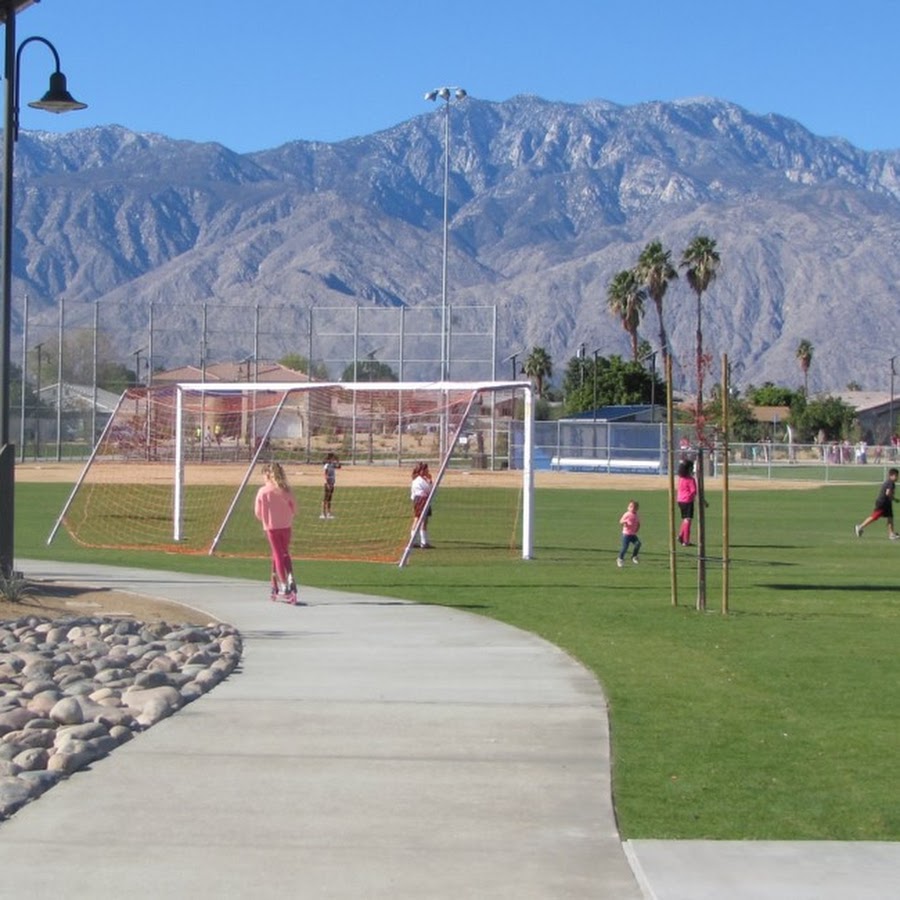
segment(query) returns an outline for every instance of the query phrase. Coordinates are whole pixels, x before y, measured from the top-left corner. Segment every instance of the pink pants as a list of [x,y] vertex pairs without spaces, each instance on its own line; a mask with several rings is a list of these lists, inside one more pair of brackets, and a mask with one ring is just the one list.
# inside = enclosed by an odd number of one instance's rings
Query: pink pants
[[276,574],[281,584],[287,584],[288,580],[293,575],[291,558],[289,549],[292,535],[292,528],[284,528],[267,530],[266,534],[270,545],[273,565]]

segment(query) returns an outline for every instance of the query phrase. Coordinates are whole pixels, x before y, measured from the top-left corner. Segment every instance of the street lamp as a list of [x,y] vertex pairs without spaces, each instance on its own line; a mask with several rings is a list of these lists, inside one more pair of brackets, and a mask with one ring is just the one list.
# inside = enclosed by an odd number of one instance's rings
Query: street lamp
[[511,362],[511,380],[515,381],[518,380],[517,360],[519,356],[525,352],[525,350],[521,350],[511,354],[502,361],[505,362]]
[[131,353],[135,358],[135,376],[134,383],[135,387],[140,386],[141,384],[140,370],[141,356],[144,352],[146,348],[142,347],[135,350]]
[[444,133],[443,211],[443,242],[441,296],[441,357],[440,380],[445,381],[449,379],[449,346],[447,298],[448,245],[449,225],[448,207],[449,185],[450,111],[451,99],[462,100],[468,96],[464,88],[444,86],[428,92],[424,95],[425,99],[432,102],[440,99],[445,102]]
[[74,100],[67,90],[65,75],[60,71],[59,56],[55,48],[47,39],[37,36],[27,38],[16,48],[16,5],[7,3],[5,19],[5,104],[2,173],[2,219],[0,223],[0,366],[0,575],[8,577],[12,574],[14,557],[14,487],[15,447],[10,443],[9,420],[10,416],[11,346],[13,191],[14,146],[18,137],[19,115],[19,73],[22,50],[30,43],[39,41],[49,48],[54,57],[55,71],[51,74],[49,89],[40,100],[27,104],[31,107],[57,113],[86,108],[86,104]]

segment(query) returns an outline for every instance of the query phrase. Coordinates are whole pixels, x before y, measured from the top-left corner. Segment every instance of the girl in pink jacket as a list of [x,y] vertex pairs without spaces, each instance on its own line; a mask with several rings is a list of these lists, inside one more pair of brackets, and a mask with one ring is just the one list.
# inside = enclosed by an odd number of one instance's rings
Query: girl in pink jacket
[[683,546],[691,546],[691,529],[694,512],[695,500],[697,493],[697,483],[693,473],[693,461],[687,460],[681,462],[678,472],[677,501],[682,518],[681,528],[679,534],[679,543]]
[[293,520],[296,508],[295,499],[289,486],[282,466],[277,462],[266,465],[263,471],[265,482],[256,495],[254,509],[256,518],[261,522],[270,546],[273,566],[272,599],[276,599],[280,591],[290,603],[297,603],[297,589],[293,574],[290,547]]

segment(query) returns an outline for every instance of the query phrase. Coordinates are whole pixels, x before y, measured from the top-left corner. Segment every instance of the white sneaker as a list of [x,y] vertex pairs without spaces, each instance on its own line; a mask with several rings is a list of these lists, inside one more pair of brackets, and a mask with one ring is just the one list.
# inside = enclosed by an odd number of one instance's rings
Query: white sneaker
[[862,529],[860,525],[856,524],[855,526],[854,524],[854,529],[855,533],[858,538],[862,536]]
[[622,568],[624,565],[624,560],[621,558],[617,558],[617,567]]
[[327,518],[325,514],[320,514],[319,518],[320,520],[324,520]]
[[329,514],[326,515],[325,518],[331,520],[335,518],[335,516],[334,515],[329,513]]
[[899,534],[895,532],[890,535],[890,540],[896,540],[900,539],[900,534]]
[[632,557],[632,562],[634,565],[638,565],[639,563],[639,559],[636,557]]

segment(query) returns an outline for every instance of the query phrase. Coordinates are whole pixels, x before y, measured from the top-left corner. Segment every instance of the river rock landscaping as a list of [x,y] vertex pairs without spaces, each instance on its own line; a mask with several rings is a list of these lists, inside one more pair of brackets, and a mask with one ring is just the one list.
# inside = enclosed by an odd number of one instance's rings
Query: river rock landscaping
[[0,822],[62,779],[83,768],[216,686],[237,667],[243,649],[240,635],[232,626],[216,623],[204,626],[141,622],[125,618],[89,616],[50,619],[28,615],[18,619],[0,622]]

